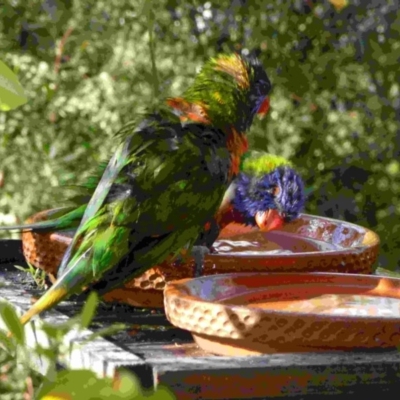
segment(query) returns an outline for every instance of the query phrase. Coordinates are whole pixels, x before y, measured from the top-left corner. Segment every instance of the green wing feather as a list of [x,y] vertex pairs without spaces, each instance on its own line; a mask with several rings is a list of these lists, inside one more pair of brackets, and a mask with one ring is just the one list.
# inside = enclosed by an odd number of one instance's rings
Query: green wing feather
[[103,204],[105,199],[108,195],[111,187],[116,180],[119,173],[128,161],[130,138],[127,138],[119,147],[107,166],[104,171],[103,175],[94,192],[85,210],[75,235],[68,247],[61,262],[58,272],[58,276],[61,276],[68,271],[66,269],[72,253],[81,238],[82,232],[85,232],[86,223],[89,221],[95,216],[99,209]]

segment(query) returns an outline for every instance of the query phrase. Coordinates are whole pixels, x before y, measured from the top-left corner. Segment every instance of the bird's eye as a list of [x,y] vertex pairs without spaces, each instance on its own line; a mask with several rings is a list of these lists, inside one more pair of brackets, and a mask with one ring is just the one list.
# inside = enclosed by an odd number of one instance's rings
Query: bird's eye
[[278,196],[280,194],[281,190],[282,189],[278,186],[276,186],[273,190],[273,192],[272,192],[274,196]]
[[267,192],[274,196],[275,197],[279,195],[281,191],[280,187],[276,186],[272,186],[274,187],[271,187],[267,189],[266,188],[266,192]]

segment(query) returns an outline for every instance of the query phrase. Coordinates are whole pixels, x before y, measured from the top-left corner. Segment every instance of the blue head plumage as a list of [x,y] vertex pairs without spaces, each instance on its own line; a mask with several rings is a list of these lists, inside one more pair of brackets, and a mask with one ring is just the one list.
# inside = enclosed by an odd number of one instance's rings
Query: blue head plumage
[[235,180],[235,195],[232,201],[233,207],[242,214],[245,223],[251,225],[256,225],[256,216],[272,211],[282,222],[289,222],[295,219],[303,209],[305,201],[304,186],[303,182],[299,174],[292,167],[280,165],[268,173],[254,175],[249,172],[241,172]]

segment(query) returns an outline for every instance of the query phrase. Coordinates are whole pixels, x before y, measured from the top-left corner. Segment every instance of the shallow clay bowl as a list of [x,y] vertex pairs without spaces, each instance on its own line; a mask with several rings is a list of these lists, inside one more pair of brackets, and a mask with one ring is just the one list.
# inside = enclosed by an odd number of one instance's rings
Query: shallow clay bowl
[[[206,257],[204,268],[204,275],[232,272],[299,272],[326,271],[371,274],[377,257],[379,246],[379,237],[372,231],[357,225],[332,219],[303,214],[295,221],[285,225],[282,229],[266,233],[261,232],[257,229],[231,223],[223,230],[214,246],[217,253],[211,254]],[[166,263],[152,268],[126,284],[122,288],[114,290],[104,296],[104,301],[116,301],[142,307],[163,307],[163,297],[162,292],[167,282],[194,276],[194,264],[190,263],[178,266]],[[73,236],[73,232],[51,233],[38,233],[24,232],[22,236],[24,255],[31,264],[44,270],[52,276],[55,276],[64,253]],[[45,210],[31,217],[28,222],[45,220],[57,210]]]
[[164,300],[166,315],[170,322],[177,327],[191,331],[194,339],[200,347],[209,352],[222,355],[237,356],[279,352],[291,352],[377,348],[392,348],[400,344],[400,279],[369,275],[328,273],[238,273],[236,274],[224,274],[193,279],[186,279],[169,283],[164,292]]

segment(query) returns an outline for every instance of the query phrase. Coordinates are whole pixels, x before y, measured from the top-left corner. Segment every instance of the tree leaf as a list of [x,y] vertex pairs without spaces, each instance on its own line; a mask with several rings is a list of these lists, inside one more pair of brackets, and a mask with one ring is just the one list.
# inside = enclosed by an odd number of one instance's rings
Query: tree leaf
[[0,110],[4,111],[8,111],[18,107],[26,103],[27,99],[25,95],[24,90],[20,84],[15,74],[0,60]]
[[82,329],[84,329],[88,327],[92,320],[96,311],[98,305],[99,299],[98,301],[98,296],[95,292],[91,292],[82,310],[81,314],[81,318],[80,325]]
[[103,389],[111,386],[111,379],[109,378],[99,379],[93,371],[83,370],[67,370],[58,372],[55,381],[51,382],[50,381],[45,383],[37,394],[37,398],[41,399],[56,400],[67,400],[76,398],[89,399],[99,399],[98,393]]
[[15,338],[18,344],[23,345],[25,344],[25,331],[14,308],[9,304],[3,301],[0,305],[0,314],[7,328],[12,334]]
[[15,342],[12,341],[7,335],[4,331],[0,331],[0,349],[5,348],[7,352],[12,353],[10,352],[14,353],[15,351]]
[[141,387],[138,378],[133,374],[124,369],[120,369],[115,373],[112,385],[113,391],[119,394],[118,398],[124,398],[128,399],[143,398],[142,388]]

